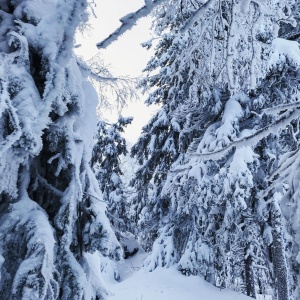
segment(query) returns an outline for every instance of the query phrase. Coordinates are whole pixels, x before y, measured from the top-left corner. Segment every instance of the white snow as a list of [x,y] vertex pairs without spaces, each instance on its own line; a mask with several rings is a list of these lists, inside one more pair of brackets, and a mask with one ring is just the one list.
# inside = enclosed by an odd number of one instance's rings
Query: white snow
[[120,244],[124,247],[122,248],[126,247],[127,251],[131,253],[137,249],[139,249],[139,245],[133,234],[129,232],[124,232],[126,233],[122,233],[122,236],[120,240]]
[[270,58],[269,61],[269,66],[270,70],[273,66],[279,65],[283,66],[286,62],[288,60],[290,64],[295,65],[293,66],[299,67],[300,65],[300,50],[298,42],[294,41],[290,41],[285,39],[279,38],[275,38],[272,43],[273,53]]
[[181,274],[175,267],[165,268],[158,267],[154,271],[149,272],[141,268],[145,254],[140,250],[136,255],[131,258],[118,263],[121,278],[121,282],[119,283],[115,281],[110,283],[109,288],[112,294],[106,300],[193,300],[207,300],[240,300],[253,299],[244,295],[225,289],[219,289],[208,283],[198,276],[190,276],[188,277]]

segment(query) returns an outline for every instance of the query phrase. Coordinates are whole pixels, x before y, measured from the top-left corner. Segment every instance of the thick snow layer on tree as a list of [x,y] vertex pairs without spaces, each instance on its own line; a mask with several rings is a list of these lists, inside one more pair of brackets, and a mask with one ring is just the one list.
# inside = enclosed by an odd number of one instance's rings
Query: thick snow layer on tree
[[[146,103],[160,104],[161,108],[143,129],[143,133],[131,152],[140,166],[131,182],[136,192],[132,199],[132,218],[136,225],[136,233],[143,248],[150,252],[144,264],[152,270],[159,267],[176,265],[183,274],[197,274],[211,283],[243,293],[258,299],[260,294],[268,295],[270,299],[300,299],[299,292],[292,295],[299,284],[299,266],[297,260],[298,238],[294,233],[300,230],[291,226],[293,217],[297,210],[299,196],[298,189],[299,175],[288,181],[288,173],[295,174],[294,167],[283,174],[277,167],[282,154],[299,148],[299,64],[300,52],[296,34],[289,41],[282,38],[294,23],[291,11],[300,11],[293,6],[294,2],[286,0],[256,1],[187,1],[171,0],[159,7],[154,13],[155,19],[153,27],[159,40],[155,49],[156,53],[146,67],[146,77],[139,86],[153,90]],[[283,193],[296,195],[287,211],[287,227],[280,211]],[[288,163],[282,171],[292,164],[293,158]],[[276,191],[281,197],[273,197]],[[163,299],[175,298],[163,295]],[[142,299],[141,294],[134,299]]]
[[91,83],[87,81],[83,81],[82,86],[84,91],[86,103],[84,114],[83,114],[76,124],[79,130],[81,138],[84,139],[85,144],[90,152],[91,153],[95,142],[94,139],[94,135],[97,129],[97,123],[98,121],[96,113],[96,108],[98,101],[98,97],[96,92]]
[[184,299],[193,300],[203,299],[216,300],[240,300],[253,299],[244,295],[236,293],[227,289],[221,289],[221,290],[206,282],[198,276],[185,276],[178,272],[175,267],[169,268],[164,268],[158,267],[152,272],[148,272],[143,269],[139,269],[140,265],[145,257],[144,253],[140,253],[131,258],[120,263],[118,263],[120,269],[121,279],[120,283],[115,282],[110,285],[110,289],[113,295],[107,298],[110,300],[166,300],[170,299],[175,300],[180,300]]
[[294,41],[290,41],[285,39],[279,38],[275,39],[274,39],[272,43],[273,53],[269,61],[269,67],[271,68],[277,65],[278,66],[283,66],[283,64],[287,61],[292,65],[299,67],[300,65],[300,50],[298,42]]
[[[119,260],[122,255],[121,247],[106,215],[106,205],[94,173],[91,169],[90,162],[94,141],[93,137],[97,127],[96,107],[99,98],[88,78],[93,71],[78,60],[73,52],[75,29],[86,20],[87,1],[20,0],[13,3],[1,1],[0,10],[0,183],[0,299],[102,299],[106,294],[100,271],[110,264],[106,260]],[[96,269],[101,263],[105,261],[105,267]]]

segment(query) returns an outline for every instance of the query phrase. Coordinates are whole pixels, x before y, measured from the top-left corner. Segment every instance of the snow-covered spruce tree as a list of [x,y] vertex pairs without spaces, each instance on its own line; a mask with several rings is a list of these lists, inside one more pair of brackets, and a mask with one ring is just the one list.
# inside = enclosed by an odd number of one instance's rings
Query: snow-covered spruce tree
[[[132,201],[132,218],[134,222],[140,222],[138,231],[141,235],[142,246],[147,250],[151,249],[159,228],[159,222],[164,209],[164,202],[160,195],[163,184],[171,165],[178,157],[181,152],[185,152],[190,142],[198,133],[198,126],[193,124],[195,113],[198,117],[198,111],[193,109],[199,102],[197,95],[197,84],[195,80],[194,64],[198,64],[196,59],[190,64],[192,60],[187,57],[189,36],[181,36],[178,32],[179,28],[183,26],[187,20],[199,7],[200,3],[185,1],[180,6],[178,1],[174,1],[160,6],[157,10],[157,23],[155,29],[156,34],[161,37],[156,48],[155,54],[146,67],[145,71],[152,75],[141,81],[140,86],[143,90],[155,88],[146,102],[150,105],[157,104],[162,106],[143,129],[142,134],[138,141],[131,149],[131,156],[135,157],[141,166],[131,182],[137,192]],[[144,208],[152,210],[147,219],[140,220],[140,213]],[[145,43],[145,47],[150,47],[152,43]],[[180,114],[176,112],[181,108]],[[210,108],[205,112],[210,113]]]
[[[281,140],[285,140],[286,150],[292,149],[290,131],[284,131],[276,138],[280,128],[285,129],[286,124],[296,117],[296,113],[289,110],[285,114],[284,100],[273,102],[273,94],[267,91],[268,83],[280,95],[286,87],[276,74],[272,61],[276,55],[286,56],[285,50],[289,45],[271,43],[278,35],[279,25],[283,22],[293,22],[291,15],[291,1],[270,1],[266,4],[259,1],[192,1],[172,1],[159,8],[157,13],[156,28],[161,40],[157,47],[156,55],[149,63],[148,70],[153,72],[159,68],[159,73],[146,78],[145,84],[156,88],[148,102],[162,103],[162,108],[146,127],[133,152],[142,165],[133,181],[139,192],[135,201],[143,246],[148,250],[153,243],[152,252],[146,263],[151,270],[160,265],[167,266],[176,263],[181,271],[188,274],[198,274],[217,285],[231,288],[255,297],[259,294],[268,295],[280,299],[290,299],[292,291],[298,283],[292,282],[287,261],[287,238],[284,234],[284,223],[276,194],[262,200],[262,191],[268,190],[268,177],[274,171],[279,157],[284,152]],[[168,143],[160,137],[173,137],[176,133],[178,137],[174,155],[165,169],[163,150],[168,149]],[[141,198],[150,188],[153,183],[155,187],[151,198]],[[177,45],[181,47],[176,56],[171,53]],[[285,101],[293,103],[297,96]],[[291,88],[296,96],[298,89]]]
[[98,129],[95,137],[96,143],[93,149],[92,161],[91,162],[101,190],[103,194],[103,200],[108,203],[106,213],[117,237],[124,249],[125,258],[130,255],[131,251],[136,252],[137,248],[131,249],[128,248],[128,237],[129,233],[127,231],[131,230],[130,225],[128,201],[127,202],[125,187],[121,178],[123,174],[120,157],[124,156],[128,153],[126,140],[121,134],[126,126],[132,122],[132,117],[126,117],[119,116],[118,121],[115,123],[109,124],[103,120],[98,123]]
[[121,249],[105,214],[105,205],[101,200],[101,192],[89,164],[93,145],[93,136],[97,123],[96,113],[97,95],[93,87],[87,80],[90,71],[79,62],[72,51],[75,31],[80,22],[86,22],[86,0],[52,1],[12,1],[0,0],[0,111],[0,153],[0,299],[102,299],[106,292],[99,278],[99,257],[113,259],[121,258]]
[[[263,83],[256,91],[259,95],[260,116],[269,117],[265,128],[277,134],[276,127],[280,134],[273,138],[273,152],[275,148],[277,157],[272,158],[273,171],[267,179],[267,188],[260,194],[261,198],[258,207],[259,216],[267,228],[273,229],[268,233],[268,243],[270,247],[271,259],[274,266],[274,275],[277,279],[278,291],[278,299],[296,299],[300,298],[299,285],[300,273],[298,255],[299,257],[299,228],[296,220],[299,207],[297,195],[299,193],[298,176],[299,136],[300,107],[299,102],[300,93],[299,80],[300,50],[298,42],[281,39],[276,39],[273,43],[273,53],[270,60],[268,73]],[[267,148],[271,148],[270,142]]]

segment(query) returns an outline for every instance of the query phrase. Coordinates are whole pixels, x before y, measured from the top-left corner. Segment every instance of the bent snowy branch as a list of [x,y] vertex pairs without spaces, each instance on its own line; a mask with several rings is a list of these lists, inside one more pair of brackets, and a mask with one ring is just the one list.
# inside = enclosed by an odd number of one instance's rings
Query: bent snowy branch
[[276,134],[281,129],[287,126],[293,120],[300,116],[299,110],[299,106],[298,108],[291,112],[286,113],[281,117],[277,120],[269,125],[259,130],[255,133],[245,138],[235,141],[223,148],[217,151],[205,153],[188,153],[192,156],[197,156],[205,161],[210,160],[217,160],[223,157],[227,153],[235,147],[238,148],[243,147],[254,146],[262,139],[273,133]]
[[213,1],[211,0],[209,0],[203,4],[192,16],[184,25],[182,29],[181,27],[181,33],[185,33],[188,29],[192,27],[195,22],[197,22],[197,20],[199,20],[207,8],[208,9],[213,3]]

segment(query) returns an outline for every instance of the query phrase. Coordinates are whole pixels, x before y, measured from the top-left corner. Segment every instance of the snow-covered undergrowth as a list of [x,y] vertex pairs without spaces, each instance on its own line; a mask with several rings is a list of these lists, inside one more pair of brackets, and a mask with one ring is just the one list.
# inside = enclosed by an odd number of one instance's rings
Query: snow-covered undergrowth
[[208,283],[198,276],[185,276],[178,272],[175,267],[167,268],[158,267],[152,272],[148,272],[141,267],[146,254],[140,251],[136,255],[131,258],[118,263],[121,278],[121,282],[111,281],[109,285],[109,288],[112,294],[107,300],[184,300],[182,299],[190,300],[208,299],[211,300],[240,300],[253,299],[244,295],[225,289],[219,289]]

